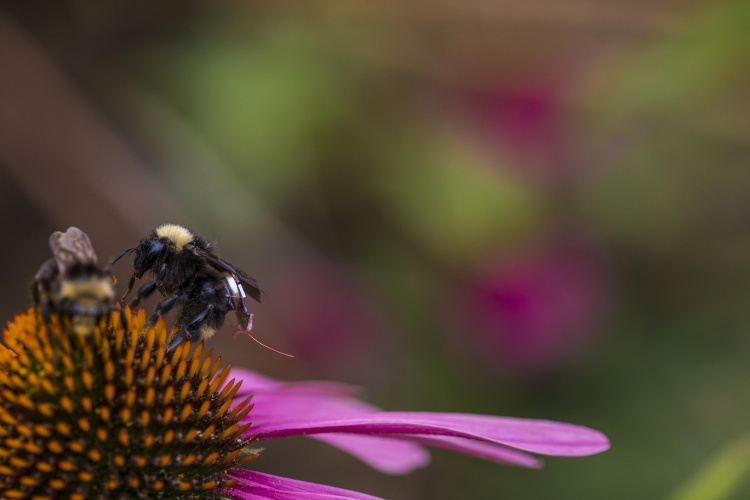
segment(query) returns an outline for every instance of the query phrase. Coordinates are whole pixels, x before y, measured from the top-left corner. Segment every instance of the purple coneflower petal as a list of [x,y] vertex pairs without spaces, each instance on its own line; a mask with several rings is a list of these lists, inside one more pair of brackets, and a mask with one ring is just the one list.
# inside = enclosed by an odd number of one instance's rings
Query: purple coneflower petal
[[[389,474],[405,474],[427,465],[430,459],[428,453],[416,443],[457,451],[497,462],[528,467],[540,467],[542,462],[526,454],[504,446],[442,436],[425,436],[421,439],[411,436],[373,436],[350,433],[346,434],[323,433],[309,436],[309,437],[323,441],[355,456],[373,468]],[[379,409],[354,399],[327,394],[296,393],[290,390],[286,390],[273,393],[260,393],[254,397],[255,408],[250,416],[255,426],[251,428],[255,433],[267,423],[276,425],[281,422],[300,421],[299,416],[303,414],[305,420],[327,417],[337,418],[344,415],[382,413]]]
[[277,392],[259,392],[252,395],[252,400],[255,405],[252,414],[253,425],[259,425],[281,421],[296,420],[302,418],[306,420],[312,418],[378,412],[382,410],[356,399],[320,393],[301,393],[281,390]]
[[[251,429],[267,424],[298,419],[301,414],[305,419],[377,412],[377,408],[358,400],[338,395],[341,392],[319,392],[312,390],[315,384],[325,383],[308,382],[297,384],[282,384],[276,391],[262,390],[253,396],[254,409],[248,417],[254,424]],[[337,447],[361,460],[373,468],[389,474],[405,474],[427,465],[430,460],[429,453],[419,445],[400,439],[394,439],[383,436],[372,436],[357,434],[319,434],[311,437]]]
[[[606,437],[597,431],[576,425],[549,421],[465,414],[396,412],[374,412],[370,413],[324,417],[265,423],[254,427],[253,432],[260,435],[260,440],[295,435],[307,435],[333,432],[371,434],[388,436],[411,435],[444,436],[481,441],[528,452],[559,456],[583,456],[602,452],[610,447]],[[457,446],[460,440],[451,441],[451,446]],[[470,454],[474,450],[470,447],[464,450]]]
[[[254,423],[253,428],[268,422],[288,421],[292,417],[302,415],[306,418],[336,416],[355,413],[367,413],[379,411],[376,407],[350,397],[361,392],[357,387],[341,383],[321,381],[289,382],[281,382],[249,370],[233,368],[232,375],[244,383],[238,392],[238,396],[253,394],[254,409],[248,418]],[[310,437],[338,448],[356,457],[371,467],[384,473],[395,475],[405,474],[426,466],[430,460],[429,454],[423,447],[402,439],[356,434],[321,434]]]
[[295,480],[247,470],[234,470],[228,474],[239,482],[234,486],[224,489],[223,494],[234,500],[298,500],[302,498],[334,500],[380,500],[376,497],[361,493],[323,485]]
[[431,458],[428,451],[415,443],[398,438],[393,438],[367,435],[347,434],[339,434],[329,433],[310,437],[338,448],[359,459],[374,469],[386,474],[395,475],[407,474],[417,469],[425,467],[429,464]]
[[404,474],[429,463],[429,456],[421,445],[451,450],[496,462],[534,468],[542,465],[541,461],[525,452],[564,456],[590,455],[607,449],[610,443],[602,433],[580,426],[549,421],[476,415],[408,412],[386,412],[352,397],[358,390],[354,387],[333,382],[280,382],[245,369],[235,369],[232,374],[245,383],[239,393],[253,394],[254,409],[250,417],[254,424],[248,432],[259,436],[260,440],[296,435],[305,435],[325,442],[348,452],[374,468],[390,474]]

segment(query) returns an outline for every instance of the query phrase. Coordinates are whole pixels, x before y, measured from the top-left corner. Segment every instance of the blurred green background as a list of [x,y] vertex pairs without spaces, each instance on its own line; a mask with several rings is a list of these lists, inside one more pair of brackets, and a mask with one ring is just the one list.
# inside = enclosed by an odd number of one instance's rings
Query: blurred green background
[[[570,421],[602,430],[612,439],[611,451],[583,459],[549,459],[541,472],[510,468],[437,451],[430,467],[406,477],[385,477],[339,452],[302,439],[274,442],[252,466],[270,473],[340,486],[394,499],[456,498],[603,499],[663,498],[682,487],[719,451],[742,439],[750,427],[750,334],[750,2],[509,1],[349,0],[292,2],[67,1],[51,3],[6,0],[0,4],[0,278],[3,287],[0,316],[9,319],[29,304],[27,289],[38,266],[49,257],[47,237],[74,224],[89,233],[103,260],[121,252],[162,222],[181,223],[217,241],[224,257],[257,277],[267,295],[254,309],[257,338],[297,357],[289,360],[243,337],[232,340],[230,323],[210,343],[226,360],[284,379],[336,379],[364,386],[369,401],[387,409],[472,412]],[[730,498],[748,498],[750,486],[741,484]],[[123,287],[129,264],[116,268]]]

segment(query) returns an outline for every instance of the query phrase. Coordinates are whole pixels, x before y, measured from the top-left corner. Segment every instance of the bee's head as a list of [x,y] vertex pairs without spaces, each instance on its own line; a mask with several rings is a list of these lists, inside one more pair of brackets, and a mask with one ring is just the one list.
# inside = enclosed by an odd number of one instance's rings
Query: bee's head
[[164,224],[153,231],[136,246],[126,250],[111,262],[110,267],[125,255],[134,254],[134,278],[139,279],[147,272],[151,270],[155,272],[169,257],[178,254],[184,250],[186,246],[192,243],[195,237],[189,230],[181,226],[173,224]]
[[133,265],[136,277],[139,278],[146,272],[159,266],[170,252],[174,253],[174,246],[167,238],[150,237],[142,241],[138,246],[134,247],[135,256]]

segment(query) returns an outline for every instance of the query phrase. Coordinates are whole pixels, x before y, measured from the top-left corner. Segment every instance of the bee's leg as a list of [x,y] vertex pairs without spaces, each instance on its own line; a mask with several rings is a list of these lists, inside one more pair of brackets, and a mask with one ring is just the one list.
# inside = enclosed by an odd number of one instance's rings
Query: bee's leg
[[252,328],[252,314],[247,303],[246,294],[240,282],[232,276],[226,279],[225,283],[229,309],[235,311],[239,322],[239,326],[248,333]]
[[[159,286],[164,280],[166,276],[167,267],[164,263],[156,274],[156,280],[147,283],[140,288],[136,297],[130,304],[131,309],[139,304],[141,300],[148,298],[157,288],[162,290]],[[130,292],[136,280],[142,276],[138,273],[134,273],[130,280],[126,294],[121,298],[124,299]]]
[[196,316],[186,321],[182,317],[178,320],[179,326],[178,330],[168,343],[168,349],[171,350],[185,340],[194,340],[198,335],[201,326],[212,307],[208,306]]
[[[144,327],[146,329],[151,327],[157,322],[159,318],[165,315],[178,303],[182,300],[184,294],[179,291],[158,304],[154,312]],[[155,289],[156,285],[156,282],[152,282]]]
[[121,298],[122,301],[124,301],[126,297],[130,294],[134,286],[136,280],[138,279],[135,273],[131,276],[126,292]]
[[182,341],[186,339],[183,329],[179,329],[175,334],[175,335],[170,338],[167,344],[167,350],[171,350],[178,346]]
[[190,319],[189,323],[181,326],[181,330],[184,330],[185,334],[185,338],[188,340],[194,340],[198,335],[198,333],[201,328],[206,322],[206,318],[213,308],[212,306],[206,306],[203,310],[194,317]]
[[178,320],[179,331],[170,340],[168,345],[172,348],[184,340],[194,341],[199,340],[199,337],[205,339],[209,337],[221,326],[223,317],[226,312],[223,308],[217,308],[212,305],[198,303],[197,306],[204,306],[196,315],[186,318],[184,312]]
[[240,307],[238,307],[236,311],[236,315],[238,319],[240,327],[246,332],[250,332],[252,329],[252,320],[253,316],[250,310],[246,300],[242,300]]
[[33,304],[37,313],[43,313],[43,309],[46,304],[48,306],[46,317],[42,314],[45,324],[49,325],[49,318],[50,310],[52,306],[50,297],[53,295],[51,284],[58,274],[57,262],[54,259],[50,259],[43,264],[38,271],[32,284],[31,292]]
[[161,265],[159,270],[156,274],[156,281],[161,282],[165,280],[167,272],[167,264],[165,263]]
[[[156,281],[151,281],[142,286],[138,291],[136,297],[129,303],[129,307],[132,309],[138,306],[142,300],[147,298],[156,290],[158,282]],[[133,281],[131,278],[131,282]]]

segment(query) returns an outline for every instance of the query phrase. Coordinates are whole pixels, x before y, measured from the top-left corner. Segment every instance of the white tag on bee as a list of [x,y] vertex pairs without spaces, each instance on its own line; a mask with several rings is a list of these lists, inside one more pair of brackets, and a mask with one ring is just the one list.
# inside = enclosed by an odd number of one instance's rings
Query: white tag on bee
[[246,294],[242,285],[235,280],[231,275],[227,275],[225,279],[228,285],[230,291],[233,297],[238,297],[242,299],[246,299]]

